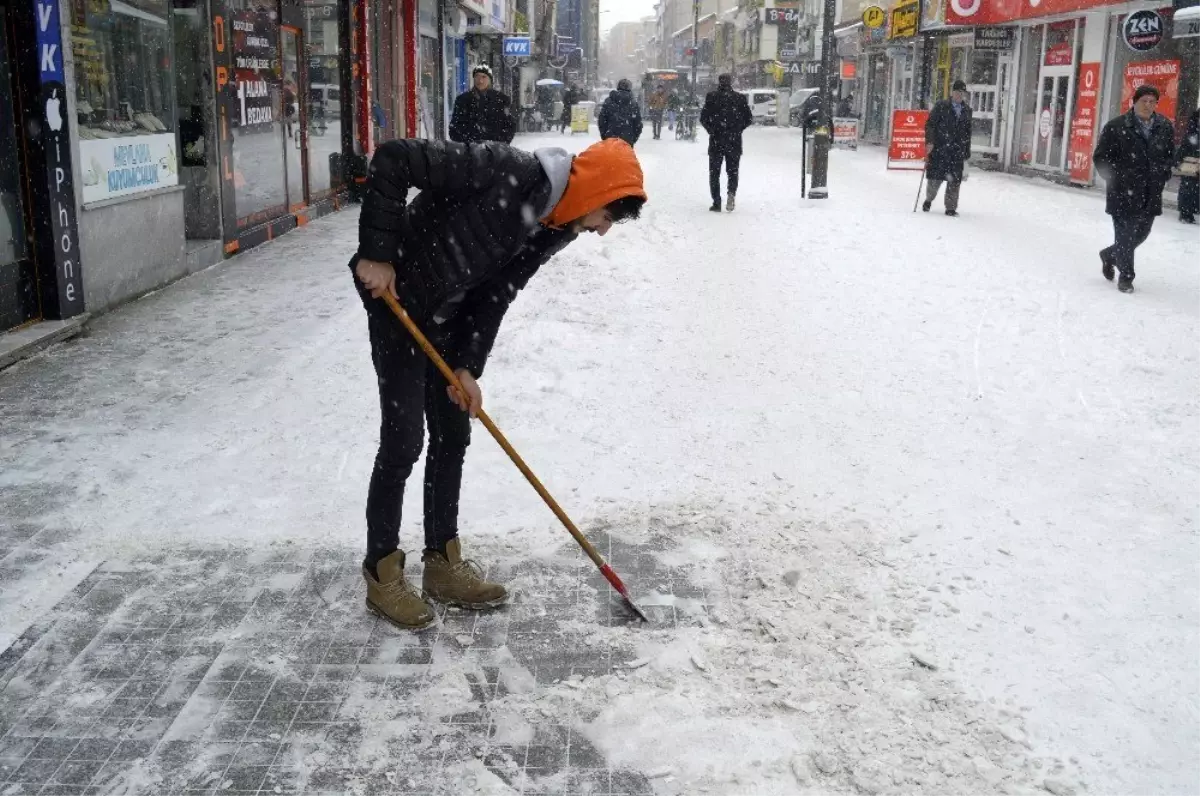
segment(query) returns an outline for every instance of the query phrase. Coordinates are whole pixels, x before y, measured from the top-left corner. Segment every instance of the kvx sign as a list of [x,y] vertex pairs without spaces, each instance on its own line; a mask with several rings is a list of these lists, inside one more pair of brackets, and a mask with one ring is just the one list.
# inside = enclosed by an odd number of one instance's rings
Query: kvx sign
[[45,191],[50,214],[48,221],[43,218],[36,222],[37,240],[50,240],[49,252],[44,242],[38,244],[39,269],[45,284],[56,284],[57,292],[42,291],[45,317],[64,319],[84,312],[83,287],[78,247],[78,237],[68,119],[66,106],[59,7],[57,0],[34,0],[33,7],[36,36],[36,56],[39,67],[40,97],[31,112],[43,117],[28,120],[34,154],[44,156],[46,184],[34,179],[34,188],[39,194]]
[[507,56],[524,57],[531,57],[531,37],[505,37],[503,40],[503,55]]

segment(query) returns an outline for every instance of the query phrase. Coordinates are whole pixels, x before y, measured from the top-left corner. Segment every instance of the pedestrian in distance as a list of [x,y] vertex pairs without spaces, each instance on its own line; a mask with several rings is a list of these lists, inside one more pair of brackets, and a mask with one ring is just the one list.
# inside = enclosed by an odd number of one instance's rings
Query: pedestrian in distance
[[490,66],[479,64],[472,71],[473,87],[456,98],[449,127],[449,136],[452,141],[462,143],[480,143],[488,141],[510,144],[517,130],[508,96],[493,88],[493,79]]
[[718,79],[718,89],[707,94],[700,116],[700,122],[709,135],[709,163],[710,191],[713,203],[709,210],[713,212],[722,212],[721,199],[720,172],[723,162],[727,173],[727,199],[726,210],[732,212],[735,208],[739,179],[740,162],[743,151],[743,132],[753,124],[753,116],[747,97],[733,89],[731,74],[721,74]]
[[921,209],[928,213],[944,182],[947,186],[944,200],[945,214],[952,217],[957,216],[961,184],[964,179],[965,164],[971,154],[971,127],[972,111],[966,100],[966,84],[960,80],[953,82],[950,99],[937,102],[928,117],[925,128],[926,156],[925,174],[927,182],[926,197]]
[[674,132],[678,115],[683,106],[683,102],[677,89],[673,89],[668,95],[667,104],[667,109],[665,114],[668,130]]
[[564,133],[571,129],[572,121],[573,107],[580,101],[581,96],[576,87],[572,85],[564,92],[563,99],[563,110],[560,121],[560,133]]
[[[646,198],[641,167],[631,147],[620,139],[597,142],[576,157],[557,147],[529,153],[504,144],[463,144],[422,140],[393,140],[379,146],[371,163],[359,223],[359,247],[349,264],[366,314],[381,411],[380,440],[366,502],[367,548],[362,568],[368,609],[401,627],[420,628],[435,620],[427,599],[470,609],[492,608],[507,599],[505,586],[485,579],[482,568],[463,558],[457,523],[462,467],[470,436],[470,420],[483,406],[479,380],[508,306],[541,266],[585,232],[605,235],[613,224],[638,217]],[[421,590],[407,580],[399,533],[405,484],[422,451],[425,422],[430,430],[424,480],[424,570]],[[381,297],[386,293],[395,297],[453,368],[463,391],[449,387]],[[409,202],[410,188],[420,192]]]
[[634,146],[640,137],[644,125],[638,103],[632,93],[632,83],[627,79],[620,79],[616,87],[602,105],[598,118],[598,127],[602,139],[619,138]]
[[1184,135],[1179,147],[1176,162],[1177,171],[1180,177],[1178,200],[1180,219],[1183,223],[1196,224],[1196,214],[1200,212],[1200,109],[1193,111],[1187,124]]
[[1103,276],[1111,282],[1115,272],[1119,273],[1118,287],[1121,292],[1132,293],[1135,275],[1135,249],[1148,238],[1156,217],[1162,214],[1162,193],[1171,176],[1174,159],[1174,131],[1170,121],[1156,112],[1160,96],[1158,89],[1150,85],[1141,85],[1134,91],[1132,109],[1108,122],[1103,128],[1093,158],[1096,170],[1106,180],[1106,212],[1113,218],[1114,244],[1100,251]]
[[660,83],[647,101],[647,105],[651,119],[653,137],[656,141],[661,138],[661,134],[665,112],[668,104],[668,97],[664,85]]

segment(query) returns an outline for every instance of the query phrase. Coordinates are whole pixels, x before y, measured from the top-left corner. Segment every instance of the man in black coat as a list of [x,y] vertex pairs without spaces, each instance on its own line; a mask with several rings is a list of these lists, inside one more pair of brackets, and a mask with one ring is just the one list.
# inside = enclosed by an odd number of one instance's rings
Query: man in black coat
[[598,127],[602,139],[621,138],[633,146],[639,139],[643,129],[643,121],[638,103],[632,95],[632,83],[627,79],[620,79],[616,88],[603,103],[598,116]]
[[1106,211],[1113,219],[1115,243],[1101,251],[1102,273],[1107,280],[1114,280],[1114,269],[1120,273],[1118,289],[1126,293],[1133,292],[1135,249],[1148,238],[1156,217],[1162,213],[1162,193],[1171,175],[1174,152],[1174,135],[1171,123],[1156,112],[1159,99],[1159,89],[1144,84],[1135,91],[1132,109],[1108,122],[1103,128],[1093,159],[1096,169],[1105,180],[1107,190]]
[[495,141],[511,144],[516,128],[508,96],[493,88],[492,72],[488,66],[482,64],[475,67],[472,74],[473,88],[458,96],[455,101],[449,129],[449,136],[452,141],[463,143],[481,143],[487,141]]
[[723,160],[726,168],[728,185],[727,211],[734,211],[739,181],[740,160],[743,150],[742,133],[754,123],[747,96],[733,90],[731,74],[723,74],[718,77],[718,89],[708,93],[700,117],[700,122],[710,136],[708,152],[709,157],[710,190],[713,203],[709,210],[721,213],[720,171]]
[[[368,608],[401,627],[424,627],[435,617],[423,598],[474,609],[496,605],[508,596],[503,585],[486,582],[480,569],[461,557],[457,520],[463,460],[470,436],[470,421],[483,403],[478,381],[508,306],[540,266],[586,231],[604,235],[615,222],[637,217],[645,200],[641,168],[631,147],[619,140],[597,142],[576,157],[556,147],[529,153],[497,143],[465,145],[438,141],[396,140],[380,145],[371,163],[359,223],[359,248],[349,265],[365,308],[381,408],[380,439],[367,499],[367,551],[363,566]],[[430,428],[424,487],[425,567],[421,590],[404,579],[405,554],[398,547],[404,486],[422,450],[425,420]],[[455,370],[464,392],[449,388],[384,302],[377,299],[385,293],[395,296]],[[408,203],[411,188],[421,192]]]
[[964,177],[964,165],[971,155],[971,128],[972,110],[966,102],[966,84],[959,79],[953,83],[950,99],[937,102],[929,115],[925,128],[927,193],[922,208],[925,213],[929,211],[943,183],[947,185],[944,201],[946,216],[956,216],[961,184]]

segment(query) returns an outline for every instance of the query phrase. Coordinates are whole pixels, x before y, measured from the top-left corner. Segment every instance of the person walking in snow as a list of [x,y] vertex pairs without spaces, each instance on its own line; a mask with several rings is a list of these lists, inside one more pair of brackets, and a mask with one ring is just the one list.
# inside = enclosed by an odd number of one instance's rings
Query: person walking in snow
[[972,110],[966,102],[966,84],[960,79],[953,83],[950,99],[937,102],[929,115],[925,128],[927,192],[921,209],[928,213],[944,182],[947,186],[944,200],[945,214],[952,217],[957,215],[961,184],[964,178],[964,167],[971,154],[971,128]]
[[670,91],[667,99],[666,122],[669,131],[674,132],[678,115],[683,106],[682,100],[677,89]]
[[1193,111],[1186,126],[1185,132],[1177,153],[1176,164],[1180,177],[1178,196],[1178,204],[1180,219],[1183,223],[1196,224],[1196,216],[1200,211],[1200,109]]
[[1158,89],[1150,85],[1142,85],[1134,92],[1132,109],[1109,121],[1103,128],[1093,158],[1096,170],[1106,181],[1106,211],[1112,218],[1114,229],[1114,244],[1100,251],[1103,277],[1112,282],[1115,272],[1119,272],[1118,289],[1124,293],[1132,293],[1135,276],[1135,249],[1148,238],[1156,217],[1162,214],[1162,193],[1171,176],[1174,159],[1174,133],[1172,123],[1156,111],[1160,96]]
[[643,122],[638,104],[632,94],[632,83],[627,79],[620,79],[616,88],[603,103],[598,116],[598,127],[602,139],[621,138],[632,146],[636,144],[643,130]]
[[479,143],[487,141],[496,141],[507,144],[512,142],[516,128],[508,96],[493,88],[492,70],[487,65],[479,64],[472,71],[473,88],[456,98],[449,127],[449,136],[452,141],[463,143]]
[[[381,410],[380,440],[367,497],[367,548],[362,567],[368,608],[399,626],[419,629],[435,618],[422,593],[431,600],[477,610],[496,605],[507,598],[505,586],[486,580],[479,566],[463,558],[458,533],[458,508],[463,462],[470,435],[470,419],[483,405],[479,379],[507,308],[538,268],[586,231],[604,236],[613,224],[638,217],[646,198],[641,167],[630,145],[619,139],[598,142],[575,157],[556,147],[529,153],[503,144],[462,144],[422,140],[393,140],[380,145],[372,159],[360,216],[358,250],[349,264],[366,313]],[[398,544],[405,484],[422,451],[425,421],[430,429],[424,481],[424,570],[421,590],[405,579],[406,556]],[[449,388],[380,296],[394,295],[455,371],[464,391]],[[409,204],[410,188],[420,191]]]
[[652,124],[653,139],[661,139],[661,134],[664,114],[667,107],[668,101],[667,93],[663,84],[660,83],[657,88],[651,95],[647,102]]
[[720,169],[723,161],[727,174],[727,210],[732,212],[735,208],[739,179],[740,160],[743,152],[743,132],[753,124],[753,115],[746,96],[733,90],[731,74],[721,74],[718,79],[718,89],[707,94],[699,122],[710,135],[708,152],[709,156],[710,191],[713,203],[709,210],[721,213]]

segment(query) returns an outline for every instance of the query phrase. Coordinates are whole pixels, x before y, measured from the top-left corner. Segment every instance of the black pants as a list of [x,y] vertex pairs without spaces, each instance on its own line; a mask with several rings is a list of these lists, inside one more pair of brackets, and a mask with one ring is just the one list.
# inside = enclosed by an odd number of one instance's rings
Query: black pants
[[663,111],[651,111],[650,115],[652,123],[652,127],[653,137],[656,139],[660,138],[663,120]]
[[721,198],[720,175],[722,161],[724,161],[728,179],[728,194],[733,195],[737,194],[741,151],[709,151],[710,191],[714,203],[720,203]]
[[1135,250],[1148,238],[1156,217],[1152,215],[1124,216],[1113,215],[1112,219],[1114,228],[1115,241],[1113,245],[1102,250],[1101,257],[1113,264],[1119,272],[1122,280],[1131,281],[1135,278]]
[[[430,430],[424,482],[424,528],[426,549],[440,549],[458,535],[457,523],[463,461],[470,439],[470,418],[449,399],[445,378],[440,374],[381,299],[372,299],[355,280],[367,311],[372,357],[378,380],[381,414],[380,441],[367,497],[367,561],[372,564],[398,549],[405,484],[422,451],[425,422]],[[417,321],[436,348],[444,353],[444,343],[457,333],[455,317],[440,326],[430,321]]]

